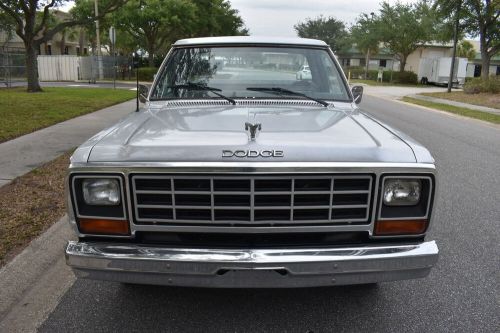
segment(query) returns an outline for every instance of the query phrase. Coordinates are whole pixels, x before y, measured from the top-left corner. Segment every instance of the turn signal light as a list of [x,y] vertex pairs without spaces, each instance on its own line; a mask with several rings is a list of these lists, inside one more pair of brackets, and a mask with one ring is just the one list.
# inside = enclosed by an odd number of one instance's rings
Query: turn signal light
[[375,235],[381,236],[382,235],[405,235],[420,234],[424,233],[427,227],[428,220],[424,219],[420,219],[418,220],[381,220],[376,222],[375,227]]
[[80,232],[86,234],[94,234],[117,235],[129,235],[129,224],[127,220],[120,220],[98,219],[84,218],[80,218],[78,222]]

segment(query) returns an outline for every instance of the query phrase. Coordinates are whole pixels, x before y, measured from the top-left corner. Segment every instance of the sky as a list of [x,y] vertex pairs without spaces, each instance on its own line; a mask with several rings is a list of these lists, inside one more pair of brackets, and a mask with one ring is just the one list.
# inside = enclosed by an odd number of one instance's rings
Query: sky
[[[327,16],[332,16],[344,22],[348,25],[352,24],[361,13],[378,12],[379,4],[382,0],[229,0],[234,8],[238,10],[245,23],[246,27],[249,28],[251,35],[262,36],[281,36],[292,37],[297,36],[293,26],[299,22],[303,22],[308,18],[315,18],[320,15]],[[69,10],[73,5],[72,0],[62,7],[63,10]],[[418,0],[400,0],[401,2],[406,3],[416,2]],[[385,0],[390,3],[394,3],[398,0]]]
[[[379,7],[379,0],[230,0],[232,7],[238,10],[246,25],[249,29],[251,35],[282,36],[292,37],[297,36],[293,26],[299,22],[303,22],[308,18],[314,18],[320,15],[327,16],[332,16],[348,24],[352,24],[361,13],[377,12]],[[407,3],[416,2],[416,0],[402,0],[401,3]],[[392,4],[398,0],[386,0]]]

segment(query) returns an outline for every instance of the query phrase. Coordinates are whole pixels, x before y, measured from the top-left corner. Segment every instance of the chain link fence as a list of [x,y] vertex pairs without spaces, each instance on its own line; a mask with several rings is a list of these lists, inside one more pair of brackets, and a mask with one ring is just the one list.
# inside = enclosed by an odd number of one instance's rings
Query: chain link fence
[[84,57],[80,57],[79,66],[79,80],[94,82],[101,80],[112,80],[116,77],[117,80],[129,80],[133,77],[132,61],[131,57],[121,56],[112,57],[114,56],[88,56]]
[[24,49],[16,48],[4,47],[0,47],[0,84],[5,86],[10,87],[14,85],[24,84],[26,81],[26,75],[25,54]]

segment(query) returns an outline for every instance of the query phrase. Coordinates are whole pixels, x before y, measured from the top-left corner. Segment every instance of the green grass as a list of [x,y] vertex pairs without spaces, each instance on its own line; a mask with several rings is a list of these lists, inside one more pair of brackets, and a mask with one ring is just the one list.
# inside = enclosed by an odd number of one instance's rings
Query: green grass
[[444,92],[424,93],[421,94],[424,95],[437,98],[446,99],[454,101],[482,106],[499,109],[500,101],[500,94],[487,93],[469,94],[462,91],[452,91],[451,93]]
[[44,91],[40,93],[27,93],[24,88],[6,88],[0,89],[0,143],[48,126],[122,102],[134,98],[136,92],[122,89],[81,88],[57,87],[59,88],[44,88]]
[[456,106],[445,104],[426,101],[413,98],[409,97],[403,97],[402,101],[423,106],[444,111],[468,117],[485,121],[496,124],[500,124],[500,115],[484,112]]
[[424,88],[429,86],[418,84],[406,84],[398,83],[382,82],[378,82],[374,80],[356,79],[351,79],[349,84],[364,84],[372,86],[393,86],[414,87],[419,87]]

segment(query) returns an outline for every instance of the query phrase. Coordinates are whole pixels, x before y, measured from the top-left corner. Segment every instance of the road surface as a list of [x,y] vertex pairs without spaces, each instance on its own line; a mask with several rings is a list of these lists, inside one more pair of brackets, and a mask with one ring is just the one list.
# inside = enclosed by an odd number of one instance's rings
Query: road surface
[[255,332],[259,331],[296,332],[498,332],[500,328],[499,289],[500,253],[500,127],[373,97],[363,96],[362,109],[412,136],[430,149],[436,159],[439,170],[438,202],[434,211],[433,227],[427,239],[436,239],[441,250],[439,263],[426,279],[379,284],[376,288],[355,286],[291,290],[219,290],[146,286],[124,286],[117,283],[78,280],[70,287],[54,310],[40,328],[40,332],[123,332],[128,331],[161,332]]

